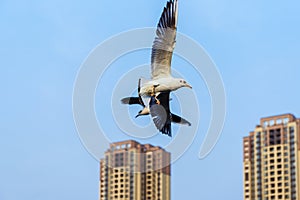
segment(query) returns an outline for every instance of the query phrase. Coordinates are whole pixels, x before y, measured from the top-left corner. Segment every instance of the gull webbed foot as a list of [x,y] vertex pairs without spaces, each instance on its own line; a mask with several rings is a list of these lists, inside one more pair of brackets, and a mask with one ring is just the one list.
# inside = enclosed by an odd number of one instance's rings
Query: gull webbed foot
[[160,105],[160,103],[159,99],[155,96],[156,104]]

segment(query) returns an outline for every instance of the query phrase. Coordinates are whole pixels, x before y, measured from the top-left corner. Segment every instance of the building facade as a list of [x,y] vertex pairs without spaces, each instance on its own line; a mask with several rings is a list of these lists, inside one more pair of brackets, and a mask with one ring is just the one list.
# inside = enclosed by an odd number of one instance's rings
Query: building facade
[[269,117],[260,119],[260,125],[257,125],[254,131],[250,132],[249,136],[243,138],[243,153],[244,189],[244,200],[278,200],[282,199],[287,200],[296,200],[300,199],[300,175],[299,171],[300,163],[300,120],[289,114]]
[[160,147],[154,146],[147,144],[143,145],[133,140],[127,140],[129,141],[118,142],[110,144],[110,148],[105,153],[105,158],[101,159],[100,164],[100,200],[170,200],[170,181],[171,175],[170,170],[170,154]]

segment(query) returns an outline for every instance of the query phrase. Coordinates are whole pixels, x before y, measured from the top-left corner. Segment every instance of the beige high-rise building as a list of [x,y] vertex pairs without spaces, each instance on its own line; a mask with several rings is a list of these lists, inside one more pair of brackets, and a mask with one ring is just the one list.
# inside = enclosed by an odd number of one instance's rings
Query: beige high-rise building
[[132,140],[127,140],[129,141],[118,142],[110,144],[110,148],[105,153],[105,158],[101,159],[100,164],[100,200],[170,200],[170,180],[171,176],[170,171],[170,154],[160,147],[154,146],[147,144],[144,145]]
[[244,182],[244,199],[247,200],[300,200],[300,119],[296,119],[294,115],[288,114],[276,116],[268,117],[260,119],[260,125],[257,125],[254,131],[248,136],[243,138],[243,148],[244,156],[243,160]]

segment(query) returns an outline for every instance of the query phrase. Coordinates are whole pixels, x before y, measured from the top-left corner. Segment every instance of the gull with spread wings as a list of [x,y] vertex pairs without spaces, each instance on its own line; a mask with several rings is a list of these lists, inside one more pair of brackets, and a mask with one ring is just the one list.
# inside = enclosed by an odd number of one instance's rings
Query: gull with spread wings
[[157,129],[162,133],[167,135],[171,137],[172,135],[171,126],[171,122],[174,121],[174,116],[170,111],[170,107],[169,103],[170,97],[170,92],[178,89],[184,87],[193,88],[183,79],[179,78],[175,78],[171,76],[171,63],[174,47],[175,49],[176,37],[177,26],[178,10],[178,0],[169,0],[161,15],[158,25],[157,24],[156,36],[152,47],[151,64],[152,79],[144,84],[144,86],[142,87],[139,95],[143,95],[151,97],[149,104],[150,112],[152,119]]
[[176,39],[177,24],[178,12],[178,0],[169,0],[169,1],[163,11],[157,26],[156,35],[152,48],[151,63],[151,80],[144,83],[141,88],[140,95],[145,96],[151,96],[157,92],[172,91],[176,90],[182,87],[192,88],[184,79],[180,78],[175,78],[171,76],[171,63],[172,59],[173,51],[175,47]]
[[[191,125],[188,121],[178,116],[171,113],[169,104],[170,98],[170,92],[178,89],[184,87],[192,88],[184,79],[171,77],[171,63],[176,41],[177,22],[178,12],[178,0],[169,0],[161,15],[159,22],[157,26],[156,35],[152,48],[151,63],[151,79],[143,84],[140,89],[140,81],[139,79],[138,96],[140,97],[131,97],[123,98],[121,101],[126,104],[139,104],[143,106],[143,108],[137,116],[151,114],[152,119],[157,129],[164,134],[172,137],[171,122],[175,122],[175,123]],[[145,106],[142,97],[150,97],[149,106]]]
[[[136,117],[148,115],[150,114],[150,107],[151,105],[152,115],[154,114],[153,112],[157,110],[152,107],[155,103],[156,105],[158,101],[157,100],[154,104],[153,102],[153,99],[150,99],[148,106],[147,104],[146,106],[141,96],[139,94],[138,97],[126,97],[121,99],[121,101],[123,104],[134,105],[141,105],[143,108],[144,109],[140,110],[136,116]],[[171,122],[178,124],[191,126],[191,123],[185,119],[172,113],[170,113],[171,117]],[[167,102],[169,96],[164,93],[162,93],[157,96],[153,96],[150,98],[158,99],[161,103],[162,101],[162,105],[165,110],[169,110],[169,106]],[[140,85],[141,79],[139,79],[138,86],[138,95],[140,92]],[[163,99],[163,98],[167,98],[167,99]],[[161,124],[158,126],[162,126]],[[157,120],[159,119],[158,117]],[[152,100],[152,104],[151,102]]]

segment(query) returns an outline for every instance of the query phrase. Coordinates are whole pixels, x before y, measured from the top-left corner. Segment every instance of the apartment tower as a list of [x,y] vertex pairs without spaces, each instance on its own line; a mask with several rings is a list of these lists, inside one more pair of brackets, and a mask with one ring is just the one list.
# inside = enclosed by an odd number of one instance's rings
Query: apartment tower
[[127,140],[129,141],[118,142],[110,144],[110,148],[105,152],[105,158],[101,159],[100,164],[100,200],[170,200],[170,154],[160,147],[154,146],[147,144],[144,145],[132,140]]
[[300,200],[300,175],[299,171],[300,163],[300,119],[296,119],[292,114],[285,114],[283,115],[262,118],[259,125],[257,125],[253,132],[243,139],[243,151],[244,191],[244,200],[278,200],[282,199],[287,200]]

